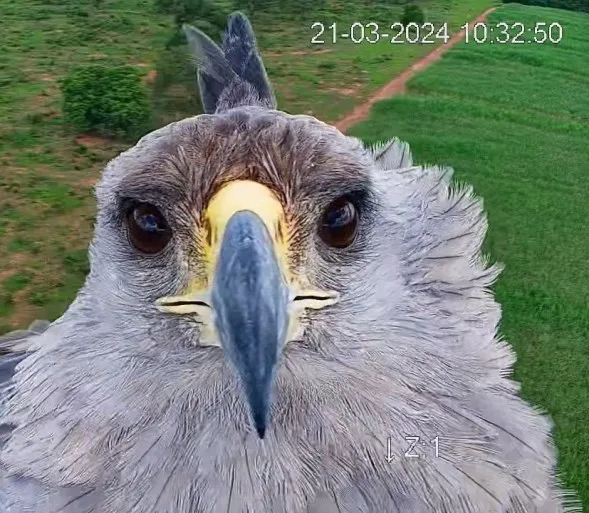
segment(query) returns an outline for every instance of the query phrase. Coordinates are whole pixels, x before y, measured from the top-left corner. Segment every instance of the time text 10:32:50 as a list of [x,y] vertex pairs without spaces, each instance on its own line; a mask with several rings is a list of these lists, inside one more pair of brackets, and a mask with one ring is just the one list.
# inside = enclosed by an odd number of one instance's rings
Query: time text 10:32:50
[[[375,22],[365,23],[356,22],[349,25],[334,23],[326,25],[321,22],[314,22],[310,27],[313,32],[311,39],[312,44],[336,43],[340,40],[348,40],[356,44],[365,43],[374,44],[380,42],[389,42],[393,44],[435,44],[440,42],[448,43],[451,37],[447,22],[437,27],[432,23],[427,22],[420,24],[412,22],[404,25],[398,21],[389,26],[382,26]],[[519,22],[502,22],[494,23],[479,22],[463,24],[459,29],[464,32],[464,43],[487,44],[545,44],[557,44],[562,41],[564,34],[562,24],[555,22],[539,22],[529,25]]]

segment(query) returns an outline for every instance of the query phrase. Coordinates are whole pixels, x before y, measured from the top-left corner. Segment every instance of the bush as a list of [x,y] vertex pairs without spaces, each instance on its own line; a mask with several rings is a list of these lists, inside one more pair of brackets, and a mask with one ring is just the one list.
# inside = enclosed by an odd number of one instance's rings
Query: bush
[[515,2],[528,5],[557,8],[575,11],[588,12],[589,14],[589,0],[504,0],[504,3],[513,3]]
[[155,0],[155,8],[158,13],[173,15],[175,24],[179,27],[184,23],[194,23],[195,20],[203,21],[208,23],[219,30],[223,30],[225,26],[228,13],[222,8],[213,3],[211,0]]
[[127,66],[110,68],[96,65],[79,67],[69,74],[60,84],[63,97],[63,113],[65,118],[76,130],[84,132],[96,132],[106,136],[129,137],[140,135],[147,127],[151,114],[149,96],[142,83],[139,71]]
[[417,23],[419,26],[425,22],[425,16],[424,12],[418,5],[414,4],[407,4],[404,8],[400,21],[404,27],[405,26],[410,23]]

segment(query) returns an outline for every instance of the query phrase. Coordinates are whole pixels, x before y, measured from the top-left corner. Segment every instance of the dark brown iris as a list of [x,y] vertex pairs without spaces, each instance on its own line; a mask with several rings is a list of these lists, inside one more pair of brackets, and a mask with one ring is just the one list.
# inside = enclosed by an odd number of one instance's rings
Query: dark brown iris
[[330,204],[325,211],[322,217],[319,228],[319,234],[322,240],[331,247],[342,248],[349,246],[354,240],[356,236],[358,225],[358,215],[357,210],[352,202],[347,197],[341,197]]
[[127,218],[129,237],[131,242],[135,248],[144,253],[149,254],[154,254],[163,250],[169,242],[172,236],[172,232],[168,224],[158,208],[151,204],[147,203],[140,203],[131,208],[128,212]]

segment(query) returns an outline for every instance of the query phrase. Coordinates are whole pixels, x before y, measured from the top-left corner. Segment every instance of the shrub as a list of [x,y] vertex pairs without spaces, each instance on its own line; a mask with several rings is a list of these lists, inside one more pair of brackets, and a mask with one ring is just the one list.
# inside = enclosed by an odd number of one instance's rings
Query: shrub
[[135,136],[146,130],[151,114],[148,94],[142,83],[139,71],[127,66],[110,68],[97,65],[79,67],[72,72],[60,83],[63,97],[63,113],[65,118],[76,130],[85,132],[90,131],[109,136]]
[[405,26],[410,23],[417,23],[419,26],[425,22],[425,16],[424,12],[418,5],[414,4],[406,4],[403,11],[400,21],[404,27]]
[[222,8],[215,4],[210,0],[155,0],[154,4],[157,12],[165,14],[173,15],[175,24],[180,27],[183,23],[192,23],[196,20],[204,21],[221,30],[224,28],[228,13]]

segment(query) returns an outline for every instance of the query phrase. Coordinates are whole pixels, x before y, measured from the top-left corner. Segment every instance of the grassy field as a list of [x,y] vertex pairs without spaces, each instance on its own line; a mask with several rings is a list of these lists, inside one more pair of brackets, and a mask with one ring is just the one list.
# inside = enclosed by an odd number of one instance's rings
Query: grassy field
[[517,350],[516,378],[523,383],[523,395],[549,411],[556,424],[556,440],[560,455],[560,468],[568,485],[578,490],[589,512],[589,313],[589,231],[586,226],[589,209],[589,15],[512,5],[495,11],[489,22],[520,21],[531,27],[536,21],[556,21],[564,25],[564,38],[561,44],[509,46],[462,44],[449,52],[441,61],[410,81],[408,95],[377,104],[370,119],[350,132],[371,141],[398,136],[410,142],[418,161],[453,165],[458,180],[470,182],[484,199],[491,226],[486,248],[493,258],[506,263],[506,269],[495,289],[504,313],[501,331]]
[[[87,273],[86,252],[91,233],[95,207],[92,188],[104,163],[128,145],[67,131],[62,119],[59,81],[73,66],[98,62],[108,66],[127,64],[144,70],[146,87],[151,87],[155,111],[153,128],[197,112],[192,72],[182,51],[164,49],[175,30],[171,17],[156,14],[150,0],[89,0],[68,3],[55,0],[0,0],[0,30],[3,46],[0,62],[0,333],[26,324],[36,318],[55,319],[67,308]],[[334,121],[418,57],[431,50],[432,45],[394,45],[385,43],[356,45],[340,40],[337,44],[311,45],[311,21],[320,21],[326,24],[336,21],[343,27],[357,21],[389,24],[398,20],[402,8],[398,6],[386,7],[370,2],[362,7],[352,0],[341,0],[328,11],[312,13],[304,20],[257,14],[253,19],[271,78],[276,85],[281,107],[290,112],[312,112],[328,121]],[[453,30],[492,4],[493,0],[424,0],[420,2],[427,14],[427,19],[437,25],[447,21]]]

